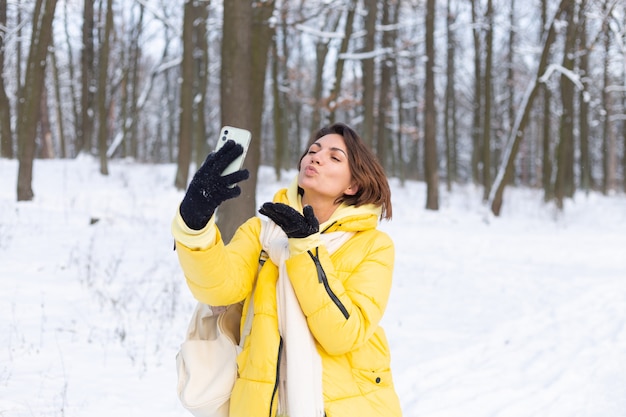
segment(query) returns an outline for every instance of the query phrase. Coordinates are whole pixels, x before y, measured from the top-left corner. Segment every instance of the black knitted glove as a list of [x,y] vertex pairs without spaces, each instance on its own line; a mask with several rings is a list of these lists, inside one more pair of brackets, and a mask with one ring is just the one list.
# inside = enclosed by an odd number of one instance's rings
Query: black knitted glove
[[279,203],[272,203],[268,202],[263,204],[259,212],[268,217],[284,230],[288,238],[302,238],[307,237],[319,231],[319,223],[314,214],[313,208],[307,205],[303,209],[303,215],[293,208],[285,204]]
[[180,206],[180,213],[186,225],[192,229],[197,230],[204,228],[219,205],[226,200],[239,196],[241,192],[240,187],[234,184],[249,178],[249,172],[246,168],[222,177],[222,172],[230,163],[243,153],[243,147],[232,140],[228,140],[221,149],[208,155],[205,161],[195,174],[189,185],[185,196]]

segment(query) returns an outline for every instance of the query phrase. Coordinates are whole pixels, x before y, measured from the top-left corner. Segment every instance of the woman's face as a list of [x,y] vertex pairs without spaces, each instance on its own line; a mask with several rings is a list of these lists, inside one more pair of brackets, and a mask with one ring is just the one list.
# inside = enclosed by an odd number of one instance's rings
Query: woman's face
[[316,140],[310,147],[301,162],[298,178],[298,184],[304,191],[305,201],[320,198],[327,198],[333,201],[345,194],[352,195],[357,192],[356,186],[352,186],[352,179],[345,142],[341,135],[332,133],[324,136]]

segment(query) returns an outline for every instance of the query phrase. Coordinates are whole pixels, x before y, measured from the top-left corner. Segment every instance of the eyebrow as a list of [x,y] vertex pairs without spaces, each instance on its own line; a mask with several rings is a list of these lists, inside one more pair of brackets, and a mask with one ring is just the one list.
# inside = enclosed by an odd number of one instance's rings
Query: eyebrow
[[[330,150],[333,151],[337,151],[342,152],[347,158],[347,153],[342,149],[337,147],[331,147]],[[319,148],[322,148],[322,146],[320,143],[316,142],[313,142],[311,146],[315,145]]]

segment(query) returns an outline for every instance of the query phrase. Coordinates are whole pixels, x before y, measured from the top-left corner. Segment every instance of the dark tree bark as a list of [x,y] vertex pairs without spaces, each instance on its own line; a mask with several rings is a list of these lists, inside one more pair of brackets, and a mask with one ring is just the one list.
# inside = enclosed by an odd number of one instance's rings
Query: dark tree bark
[[[194,112],[195,117],[193,141],[195,142],[195,158],[196,166],[200,166],[204,160],[209,150],[209,146],[206,139],[207,131],[207,127],[205,117],[207,90],[209,79],[209,74],[208,35],[207,28],[209,12],[209,1],[201,1],[195,3],[196,13],[196,21],[194,25],[194,35],[196,47],[195,62],[196,72],[195,77],[197,86],[195,95],[197,98],[196,108]],[[213,136],[217,137],[217,133]]]
[[492,171],[491,154],[491,135],[492,91],[493,82],[492,77],[493,53],[493,27],[494,23],[493,0],[488,0],[486,16],[487,24],[487,29],[485,42],[486,46],[485,71],[484,78],[484,119],[482,141],[482,175],[484,189],[483,200],[487,201],[490,193],[492,180],[491,169]]
[[[328,102],[329,104],[329,124],[335,123],[336,109],[338,105],[337,101],[341,93],[344,67],[345,61],[343,58],[338,58],[336,63],[334,80],[334,84],[331,89]],[[354,21],[357,5],[357,0],[350,0],[347,13],[344,33],[338,53],[340,55],[347,52],[349,44],[354,28]]]
[[93,130],[94,100],[95,95],[94,62],[93,63],[95,54],[94,49],[94,0],[84,0],[82,36],[81,65],[81,119],[76,141],[76,152],[77,154],[85,150],[89,152],[91,146]]
[[603,75],[602,106],[604,110],[602,132],[602,193],[607,194],[615,188],[616,174],[615,176],[616,162],[616,140],[611,121],[611,116],[614,112],[613,105],[613,101],[609,87],[611,80],[609,72],[610,62],[611,33],[608,29],[608,22],[604,23],[604,56]]
[[13,148],[14,144],[11,123],[11,108],[5,87],[5,41],[6,33],[3,28],[7,28],[7,1],[0,1],[0,31],[5,32],[0,35],[0,157],[9,158],[14,158]]
[[109,175],[107,155],[108,130],[107,94],[109,90],[107,87],[109,79],[108,73],[110,42],[110,37],[113,26],[113,0],[107,0],[104,32],[101,46],[99,52],[99,60],[98,65],[99,69],[98,80],[97,112],[98,118],[98,127],[97,138],[100,167],[100,173],[103,175]]
[[246,220],[256,214],[256,192],[258,169],[260,162],[262,119],[264,104],[264,88],[267,71],[267,60],[273,32],[268,24],[274,9],[274,1],[259,3],[253,8],[249,1],[241,0],[233,0],[224,4],[224,14],[222,50],[221,85],[221,119],[223,125],[231,125],[249,129],[252,133],[252,140],[244,165],[250,172],[250,178],[240,184],[242,195],[236,199],[226,201],[218,212],[218,224],[225,242],[229,241],[238,227]]
[[[376,147],[378,150],[378,157],[383,164],[385,163],[384,156],[380,154],[381,150],[385,146],[380,146],[374,142],[376,138],[381,141],[384,140],[384,130],[382,135],[377,135],[375,122],[376,118],[375,103],[376,88],[375,65],[374,56],[364,58],[361,62],[363,75],[362,76],[363,91],[362,95],[363,105],[363,122],[361,132],[363,138],[368,145],[372,148]],[[378,0],[364,0],[364,8],[366,13],[364,26],[365,32],[364,53],[370,53],[376,49],[376,26],[378,11]],[[383,130],[383,126],[378,125],[379,129]]]
[[543,48],[536,74],[531,80],[516,117],[515,123],[509,135],[502,162],[493,186],[489,201],[492,213],[499,217],[502,207],[504,190],[508,180],[512,174],[514,169],[514,164],[529,118],[534,100],[541,84],[541,76],[546,69],[551,47],[557,35],[555,21],[561,17],[565,10],[573,0],[561,0],[558,8],[552,20],[543,42]]
[[471,159],[472,177],[475,184],[481,184],[480,176],[481,142],[482,130],[481,123],[485,119],[481,117],[482,111],[481,101],[483,96],[482,91],[482,70],[481,63],[482,55],[480,22],[478,20],[477,0],[471,0],[472,29],[474,49],[474,89],[472,121],[472,154]]
[[[315,44],[316,53],[315,78],[312,95],[313,105],[313,111],[311,117],[311,124],[310,131],[315,132],[321,127],[322,121],[322,113],[324,105],[323,95],[324,89],[324,66],[329,52],[330,42],[329,38],[318,38]],[[326,19],[327,25],[324,29],[332,32],[336,32],[340,20],[339,16],[335,16],[329,10],[326,14]]]
[[438,210],[439,206],[439,196],[438,189],[439,185],[438,168],[438,161],[436,137],[436,118],[437,114],[435,98],[435,82],[434,78],[435,56],[434,38],[435,36],[435,14],[436,0],[427,0],[426,6],[426,65],[425,96],[424,129],[424,163],[427,189],[426,208],[430,210]]
[[[393,133],[388,127],[388,116],[393,94],[392,84],[394,75],[395,65],[393,54],[387,51],[391,51],[395,42],[395,31],[384,30],[382,36],[382,47],[386,51],[382,61],[380,70],[378,114],[376,118],[377,122],[376,134],[376,148],[378,158],[385,168],[389,170],[394,164],[389,161],[389,156],[394,157],[393,150]],[[389,27],[397,22],[397,5],[390,4],[389,0],[384,0],[382,15],[382,23],[383,27]]]
[[17,132],[19,163],[17,183],[17,201],[28,201],[33,199],[32,180],[33,164],[35,153],[36,138],[41,96],[43,90],[48,49],[51,41],[52,25],[57,0],[37,0],[34,10],[32,22],[31,40],[24,84],[21,90],[19,118]]
[[193,53],[195,46],[193,40],[194,9],[193,0],[187,0],[184,6],[183,29],[182,33],[183,39],[183,52],[181,66],[180,109],[180,123],[178,139],[178,146],[177,169],[175,181],[175,187],[183,191],[187,186],[192,153],[193,109],[193,86],[194,74],[193,63],[194,65]]
[[579,59],[579,66],[583,88],[579,93],[579,135],[580,157],[579,163],[580,177],[580,187],[587,192],[591,190],[592,184],[592,170],[590,153],[589,148],[589,137],[590,133],[589,120],[589,100],[587,96],[589,92],[589,52],[587,46],[587,27],[585,10],[587,1],[581,0],[579,8],[578,20],[579,40],[582,52]]
[[[563,209],[564,197],[572,197],[574,192],[573,160],[574,156],[573,150],[574,122],[574,86],[570,79],[563,73],[560,78],[560,87],[562,106],[562,112],[560,117],[559,132],[559,143],[557,147],[557,154],[555,159],[557,163],[557,168],[554,188],[555,192],[555,199],[557,207]],[[568,24],[566,32],[565,48],[562,63],[562,67],[567,70],[573,71],[575,49],[576,33],[576,28],[574,4],[570,3],[568,7],[564,10]]]
[[282,80],[281,76],[284,72],[281,68],[281,61],[283,58],[279,55],[277,41],[274,35],[272,45],[272,87],[273,109],[274,156],[274,169],[276,178],[280,180],[282,169],[287,167],[288,163],[288,152],[289,147],[287,135],[286,102],[286,98],[281,91]]
[[457,133],[456,128],[455,67],[456,40],[454,34],[454,24],[456,19],[455,12],[452,11],[451,0],[447,0],[447,24],[446,31],[447,35],[446,80],[446,85],[444,105],[444,124],[446,173],[446,186],[448,191],[451,191],[453,182],[456,181],[456,141]]
[[[551,92],[548,83],[543,83],[539,86],[543,94],[542,125],[542,185],[544,193],[544,202],[551,201],[554,195],[552,176],[552,160],[551,155],[552,125],[551,118],[552,113],[551,108]],[[541,5],[541,10],[542,20],[540,40],[545,37],[548,24],[547,6],[549,0],[542,0]],[[549,50],[547,53],[550,54]]]

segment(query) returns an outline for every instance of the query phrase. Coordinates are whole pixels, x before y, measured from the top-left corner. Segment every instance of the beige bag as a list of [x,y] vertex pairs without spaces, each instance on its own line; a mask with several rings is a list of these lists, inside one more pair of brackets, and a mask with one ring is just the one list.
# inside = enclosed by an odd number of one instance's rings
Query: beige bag
[[[181,404],[196,417],[228,417],[230,395],[237,377],[237,367],[236,358],[241,349],[239,345],[240,339],[239,328],[242,311],[242,303],[216,308],[202,303],[198,303],[193,313],[186,337],[176,357],[178,378],[178,385],[177,390]],[[247,334],[251,325],[251,313],[246,316],[245,330]],[[252,304],[247,311],[252,312]]]

